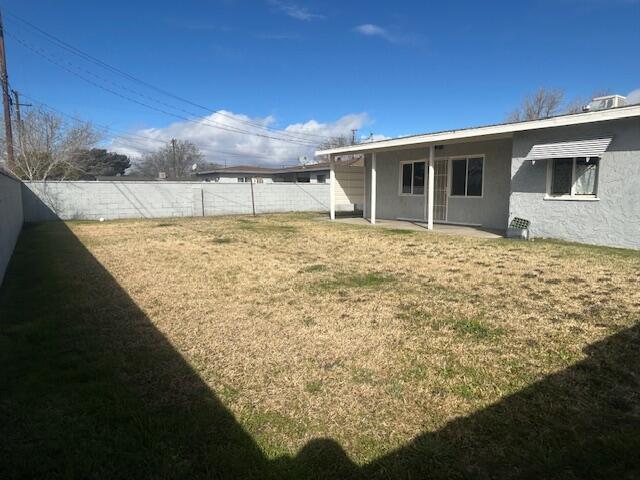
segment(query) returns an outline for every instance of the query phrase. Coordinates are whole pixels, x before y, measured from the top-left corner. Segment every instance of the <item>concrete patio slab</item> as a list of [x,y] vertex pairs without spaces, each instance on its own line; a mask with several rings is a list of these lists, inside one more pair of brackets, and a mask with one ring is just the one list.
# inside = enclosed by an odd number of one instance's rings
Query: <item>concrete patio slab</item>
[[[493,230],[480,227],[454,225],[448,224],[434,224],[434,232],[442,234],[457,236],[489,239],[500,238],[504,238],[504,231]],[[428,232],[426,223],[401,220],[376,220],[376,224],[372,225],[367,219],[352,217],[344,218],[337,218],[334,222],[355,225],[365,225],[377,228],[384,228]],[[323,218],[323,220],[328,220],[328,218]]]

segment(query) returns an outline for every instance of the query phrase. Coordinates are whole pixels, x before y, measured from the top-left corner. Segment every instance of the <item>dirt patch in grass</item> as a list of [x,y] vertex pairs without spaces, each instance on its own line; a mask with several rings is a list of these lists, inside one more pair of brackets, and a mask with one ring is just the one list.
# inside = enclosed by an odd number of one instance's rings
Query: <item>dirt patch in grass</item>
[[[544,479],[581,451],[596,453],[571,465],[572,473],[604,457],[584,442],[625,430],[624,425],[636,425],[638,406],[637,390],[627,387],[635,377],[633,372],[621,373],[620,347],[598,353],[596,365],[589,359],[594,346],[635,326],[640,308],[640,257],[639,253],[552,242],[518,242],[450,237],[427,233],[351,227],[313,220],[313,215],[177,219],[166,224],[180,230],[158,228],[158,221],[115,221],[107,223],[68,223],[71,230],[148,318],[150,323],[222,402],[269,460],[297,457],[313,438],[331,438],[343,448],[349,460],[403,478],[480,476],[478,465],[514,476],[520,471],[503,467],[518,461]],[[64,305],[65,318],[79,318],[103,328],[100,314],[89,295],[81,303]],[[170,405],[175,401],[170,390],[142,375],[140,387]],[[604,451],[612,458],[623,458],[624,445],[638,445],[638,438],[630,432],[624,441]],[[75,268],[73,282],[91,284],[95,273]],[[614,377],[619,385],[605,398],[595,394]],[[616,426],[608,433],[593,426],[607,419]],[[407,446],[416,453],[399,459],[392,452]],[[572,457],[559,454],[574,445],[583,447]],[[57,265],[73,265],[73,258],[58,257]],[[150,365],[159,362],[150,349],[146,353]],[[130,340],[146,335],[143,327]],[[586,415],[586,404],[595,415]]]

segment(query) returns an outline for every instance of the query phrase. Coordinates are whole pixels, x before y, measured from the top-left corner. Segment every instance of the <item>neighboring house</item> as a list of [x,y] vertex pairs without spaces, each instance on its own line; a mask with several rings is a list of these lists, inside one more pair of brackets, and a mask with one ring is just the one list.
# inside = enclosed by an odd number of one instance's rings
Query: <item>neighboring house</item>
[[640,104],[529,121],[431,133],[325,150],[316,152],[332,160],[342,155],[365,154],[364,216],[374,223],[376,219],[403,219],[424,222],[433,229],[433,222],[476,226],[504,230],[514,217],[530,220],[530,236],[555,238],[594,244],[640,248]]
[[[225,183],[243,183],[251,180],[255,183],[289,182],[306,183],[329,183],[330,179],[330,166],[329,162],[294,166],[290,167],[274,168],[251,166],[234,166],[223,168],[212,169],[195,173],[197,177],[207,181]],[[339,162],[341,166],[356,166],[357,162],[362,167],[362,161],[360,157],[353,160]]]
[[254,183],[273,183],[273,174],[275,169],[271,168],[252,166],[234,166],[230,167],[222,167],[199,172],[196,172],[195,175],[198,179],[209,182],[224,183],[248,183],[252,178]]
[[330,166],[328,162],[323,163],[309,164],[300,166],[286,167],[278,170],[274,175],[274,182],[280,182],[314,183],[329,183],[330,170]]

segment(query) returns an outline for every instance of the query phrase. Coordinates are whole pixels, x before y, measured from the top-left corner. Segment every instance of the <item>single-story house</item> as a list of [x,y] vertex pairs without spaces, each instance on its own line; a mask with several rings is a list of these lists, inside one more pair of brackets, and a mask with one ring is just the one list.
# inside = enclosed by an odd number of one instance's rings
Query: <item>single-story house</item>
[[[234,166],[217,168],[195,173],[196,177],[206,181],[224,183],[242,183],[251,181],[258,183],[292,182],[303,183],[329,183],[330,165],[328,161],[318,163],[279,168],[275,168],[252,166]],[[338,161],[338,166],[350,167],[353,166],[362,166],[362,160],[360,156],[359,158],[346,161]]]
[[273,183],[273,173],[275,169],[271,168],[247,165],[237,165],[239,166],[222,167],[210,169],[203,171],[195,172],[194,176],[198,179],[206,182],[227,183],[248,183],[250,180],[254,183]]
[[[316,155],[326,157],[332,166],[340,156],[362,154],[365,162],[363,216],[373,223],[378,219],[397,219],[424,222],[430,230],[435,223],[477,226],[505,231],[514,218],[529,220],[529,236],[553,238],[601,245],[640,248],[640,105],[631,105],[527,121],[429,133],[318,151]],[[335,218],[335,193],[331,194],[331,219]],[[332,193],[337,190],[332,182]]]

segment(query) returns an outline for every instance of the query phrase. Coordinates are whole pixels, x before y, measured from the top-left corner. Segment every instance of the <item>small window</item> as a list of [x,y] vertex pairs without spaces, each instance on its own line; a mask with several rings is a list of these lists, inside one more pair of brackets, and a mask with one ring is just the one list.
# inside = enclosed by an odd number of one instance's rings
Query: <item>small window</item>
[[468,160],[467,187],[467,196],[482,196],[483,170],[483,158],[471,158]]
[[412,179],[413,163],[406,163],[402,165],[402,188],[401,192],[404,194],[412,194]]
[[413,194],[420,195],[424,194],[425,176],[425,162],[415,162],[413,165]]
[[452,160],[452,166],[451,189],[451,195],[462,196],[466,195],[466,158],[461,160]]
[[483,193],[483,177],[484,157],[468,157],[470,158],[454,159],[451,162],[451,196],[458,196],[481,197]]
[[596,184],[599,162],[598,158],[586,159],[588,158],[577,158],[575,161],[575,178],[574,189],[575,187],[574,195],[596,195]]
[[401,162],[400,166],[401,170],[401,178],[400,193],[404,195],[423,195],[425,188],[425,161],[416,161],[412,162]]
[[573,168],[573,159],[553,159],[552,176],[552,186],[551,193],[554,195],[571,195]]
[[599,164],[599,157],[578,157],[576,158],[559,158],[550,160],[550,186],[548,194],[552,196],[565,196],[570,197],[591,196],[595,196],[597,192],[597,183]]
[[317,183],[322,183],[322,184],[326,183],[326,175],[317,175]]

